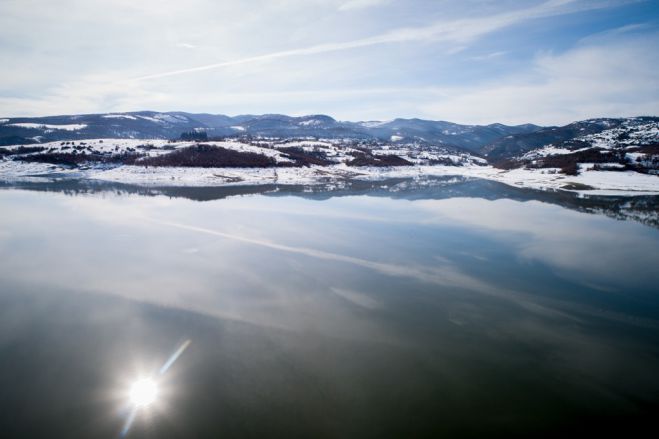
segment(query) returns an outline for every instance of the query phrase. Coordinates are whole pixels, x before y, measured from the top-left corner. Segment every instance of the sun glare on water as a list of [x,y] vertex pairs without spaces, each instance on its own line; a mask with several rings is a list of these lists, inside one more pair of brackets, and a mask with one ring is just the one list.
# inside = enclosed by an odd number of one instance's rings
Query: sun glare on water
[[147,378],[143,378],[133,383],[130,389],[130,400],[133,405],[137,407],[141,407],[148,406],[156,400],[158,393],[158,387],[154,380]]
[[[137,375],[142,377],[131,383],[128,393],[128,406],[125,411],[125,420],[120,435],[122,438],[127,436],[135,420],[137,419],[139,412],[148,412],[152,413],[158,409],[157,401],[161,394],[158,384],[161,380],[163,376],[189,346],[191,341],[186,339],[170,356],[159,369],[157,375]],[[166,396],[169,392],[165,389],[162,396]],[[153,376],[157,376],[157,380],[153,378]],[[161,403],[160,409],[163,408]]]

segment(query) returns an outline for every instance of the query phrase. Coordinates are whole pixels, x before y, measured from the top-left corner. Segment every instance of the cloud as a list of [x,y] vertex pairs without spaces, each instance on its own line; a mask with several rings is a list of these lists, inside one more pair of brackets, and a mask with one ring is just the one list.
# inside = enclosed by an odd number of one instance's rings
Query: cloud
[[425,282],[460,288],[468,288],[483,294],[492,294],[504,296],[509,296],[509,292],[500,291],[497,287],[485,283],[473,277],[464,274],[457,267],[452,265],[427,267],[402,265],[376,261],[305,247],[301,247],[281,244],[266,240],[233,234],[188,224],[159,220],[147,217],[141,217],[142,221],[173,228],[214,236],[284,252],[298,254],[312,258],[350,264],[369,269],[390,276],[413,278]]
[[338,8],[338,10],[343,11],[347,11],[359,9],[363,9],[381,5],[386,3],[390,0],[350,0],[342,3]]
[[577,120],[598,116],[629,116],[659,114],[659,81],[656,72],[659,67],[659,56],[655,50],[659,41],[659,34],[649,39],[620,39],[596,45],[585,45],[558,55],[547,53],[538,55],[530,69],[474,87],[445,88],[442,98],[423,106],[421,113],[428,117],[440,118],[448,114],[452,115],[453,120],[472,123],[516,123],[537,122],[547,124],[564,124]]
[[194,67],[168,71],[132,78],[131,81],[142,81],[186,74],[263,61],[299,56],[318,54],[366,47],[383,44],[404,43],[424,41],[459,43],[458,50],[462,50],[466,44],[482,36],[513,25],[532,19],[606,7],[596,3],[585,3],[576,7],[573,4],[575,0],[550,0],[533,7],[477,18],[470,18],[448,21],[438,21],[426,26],[404,27],[396,29],[377,35],[345,42],[321,44],[307,47],[274,52]]
[[[659,261],[651,249],[654,244],[643,235],[653,232],[641,225],[630,222],[622,223],[610,218],[569,210],[559,207],[534,201],[523,203],[509,200],[485,201],[476,199],[454,198],[439,202],[432,200],[415,201],[415,206],[435,215],[438,223],[449,223],[475,227],[491,238],[500,239],[513,247],[517,257],[524,260],[540,262],[556,269],[555,273],[583,284],[603,284],[615,288],[630,284],[630,279],[650,286],[652,269]],[[612,224],[616,225],[618,232],[614,238],[611,233]],[[640,261],[636,255],[653,255]],[[555,225],[569,223],[571,227],[555,227]],[[487,202],[487,208],[482,207]],[[612,252],[612,247],[618,251]],[[482,215],[485,210],[488,214]]]
[[362,307],[368,309],[375,309],[381,306],[381,303],[374,299],[369,295],[365,293],[344,289],[334,287],[329,289],[338,296],[357,306]]
[[[259,1],[256,7],[235,1],[221,2],[194,0],[191,8],[167,3],[159,9],[152,0],[138,7],[125,0],[116,3],[99,1],[94,8],[77,0],[67,0],[69,7],[45,5],[32,16],[33,29],[29,32],[17,25],[26,20],[25,8],[10,2],[0,5],[0,62],[7,66],[0,74],[0,115],[17,116],[152,109],[235,114],[272,112],[296,114],[327,113],[344,120],[387,119],[394,117],[421,117],[471,123],[506,121],[553,123],[604,114],[653,113],[652,92],[639,93],[648,67],[653,65],[655,50],[643,38],[652,32],[652,26],[633,21],[620,28],[594,35],[568,52],[520,53],[519,46],[505,43],[521,31],[514,27],[538,18],[556,16],[542,22],[548,27],[534,37],[544,37],[543,47],[554,47],[552,29],[562,14],[621,5],[622,1],[530,1],[501,3],[473,0],[458,4],[451,2],[390,2],[380,9],[375,2],[348,2],[340,0],[288,0],[280,2]],[[624,57],[625,66],[609,66],[603,71],[594,71],[595,81],[580,78],[584,86],[574,87],[574,69],[588,60],[565,61],[568,55],[588,47],[613,47],[622,52],[619,42],[636,36],[650,56]],[[609,77],[619,91],[615,97],[605,84]],[[587,13],[574,19],[588,26]],[[367,13],[342,13],[339,9],[364,11],[370,5]],[[643,64],[644,68],[630,72],[631,67]],[[74,9],[72,14],[59,13],[63,9]],[[648,88],[657,82],[649,79]]]
[[391,86],[318,87],[309,77],[315,74],[312,69],[299,69],[299,77],[292,76],[288,69],[267,71],[268,83],[263,83],[262,76],[256,75],[251,79],[229,76],[233,90],[219,87],[199,93],[205,86],[165,89],[150,81],[115,83],[110,75],[92,76],[83,80],[62,84],[39,97],[0,97],[0,108],[18,109],[25,114],[59,114],[66,112],[122,111],[146,108],[160,110],[180,109],[182,102],[195,102],[194,111],[224,111],[233,114],[241,112],[286,112],[294,114],[328,112],[343,120],[385,119],[394,116],[424,118],[474,124],[511,123],[565,124],[577,120],[600,116],[627,116],[659,114],[659,80],[656,75],[659,64],[659,54],[655,49],[659,44],[659,35],[649,36],[623,33],[609,39],[587,38],[575,48],[559,54],[547,52],[537,54],[530,65],[495,78],[482,80],[475,84],[450,86],[410,86],[403,83]]
[[470,57],[471,60],[478,61],[485,61],[490,60],[504,56],[504,55],[509,52],[505,51],[495,51],[497,52],[493,52],[482,55],[474,56]]

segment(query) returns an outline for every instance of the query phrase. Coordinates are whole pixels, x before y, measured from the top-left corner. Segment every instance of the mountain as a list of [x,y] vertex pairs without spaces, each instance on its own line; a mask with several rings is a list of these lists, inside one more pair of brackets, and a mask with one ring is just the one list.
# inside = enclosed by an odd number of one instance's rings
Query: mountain
[[586,136],[600,133],[604,131],[614,129],[624,125],[628,128],[637,125],[641,125],[659,120],[655,117],[638,117],[634,118],[602,118],[580,121],[559,127],[555,126],[504,136],[483,147],[480,152],[486,155],[490,160],[494,160],[522,155],[529,151],[549,145],[556,145],[582,138]]
[[399,119],[383,122],[354,122],[338,121],[326,115],[312,115],[297,117],[276,114],[228,116],[224,115],[142,111],[141,112],[55,116],[32,118],[0,118],[0,145],[40,143],[63,140],[77,140],[95,138],[124,138],[165,139],[178,138],[183,132],[204,131],[211,137],[221,137],[243,135],[286,138],[296,137],[374,139],[392,142],[429,144],[455,147],[474,152],[504,137],[532,133],[542,128],[531,124],[512,126],[499,124],[485,125],[462,125],[448,122],[417,119]]
[[178,137],[183,131],[190,131],[205,125],[183,113],[161,113],[145,111],[145,112],[58,116],[31,118],[10,118],[0,119],[0,144],[15,144],[15,137],[26,139],[23,143],[40,143],[59,140],[76,140],[92,138],[142,138],[149,139]]
[[581,170],[634,171],[647,174],[659,175],[659,117],[635,117],[616,119],[595,119],[574,123],[564,127],[541,130],[535,133],[504,138],[484,149],[492,148],[487,155],[488,161],[499,167],[510,169],[524,167],[528,169],[549,168],[560,169],[563,174],[577,175]]
[[[627,166],[629,161],[638,159],[632,150],[621,152],[621,148],[643,147],[646,157],[640,161],[649,161],[644,168],[653,169],[659,137],[656,126],[659,122],[658,117],[604,118],[584,120],[561,126],[542,127],[530,124],[512,126],[500,124],[480,125],[465,125],[442,121],[397,118],[389,121],[338,121],[327,115],[310,115],[298,117],[276,114],[230,116],[201,113],[140,111],[140,112],[55,116],[32,118],[0,118],[0,146],[104,138],[127,139],[177,139],[182,133],[205,132],[208,138],[241,137],[263,137],[284,139],[307,138],[364,141],[375,140],[389,144],[409,147],[428,148],[444,147],[462,150],[487,157],[488,161],[508,168],[537,165],[538,157],[526,154],[542,150],[541,166],[563,169],[573,173],[577,163],[616,163]],[[588,148],[603,148],[610,151],[603,156],[598,156]],[[602,139],[608,139],[605,147]]]
[[395,119],[387,122],[362,122],[355,124],[367,129],[369,133],[378,138],[403,141],[415,141],[436,142],[448,145],[457,146],[473,152],[479,152],[482,147],[504,136],[532,132],[542,128],[531,124],[512,126],[498,124],[484,125],[463,125],[442,121],[433,121],[417,119]]

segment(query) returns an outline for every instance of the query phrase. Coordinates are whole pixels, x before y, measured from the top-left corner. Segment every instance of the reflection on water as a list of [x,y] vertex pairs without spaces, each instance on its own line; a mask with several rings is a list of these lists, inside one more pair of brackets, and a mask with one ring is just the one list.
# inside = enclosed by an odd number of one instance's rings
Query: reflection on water
[[193,344],[158,383],[158,402],[138,413],[128,437],[249,437],[276,436],[377,437],[509,435],[559,431],[577,426],[603,431],[648,420],[659,404],[659,330],[657,197],[615,198],[523,191],[485,181],[458,179],[350,183],[341,187],[181,188],[145,188],[66,181],[46,184],[32,183],[0,191],[0,287],[0,401],[4,413],[13,413],[1,426],[11,436],[110,436],[120,434],[128,390],[135,379],[159,370],[173,349],[190,338]]
[[286,196],[293,195],[306,198],[322,200],[334,197],[365,195],[372,197],[386,197],[412,200],[423,199],[443,199],[461,197],[476,197],[490,200],[505,199],[520,201],[537,200],[584,212],[603,215],[622,220],[632,220],[659,228],[659,196],[612,196],[584,195],[563,191],[543,191],[517,188],[493,181],[470,178],[462,176],[449,176],[412,179],[393,179],[382,181],[371,181],[349,180],[311,186],[277,185],[209,187],[147,187],[87,180],[64,179],[52,181],[37,179],[20,183],[16,182],[0,182],[0,188],[6,188],[65,193],[71,195],[107,194],[132,194],[146,196],[154,196],[161,195],[198,201],[211,201],[235,196],[259,194],[270,196]]

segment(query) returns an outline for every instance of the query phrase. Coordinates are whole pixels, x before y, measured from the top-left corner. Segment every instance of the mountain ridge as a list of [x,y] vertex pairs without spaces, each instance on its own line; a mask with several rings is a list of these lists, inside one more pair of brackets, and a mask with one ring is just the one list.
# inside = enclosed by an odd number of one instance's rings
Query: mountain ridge
[[398,118],[388,121],[340,121],[324,114],[316,114],[301,116],[290,116],[282,114],[242,115],[232,116],[203,113],[136,111],[137,112],[99,113],[34,117],[14,117],[0,118],[0,144],[15,144],[18,137],[25,139],[23,143],[40,143],[59,140],[79,140],[87,138],[132,138],[159,139],[178,138],[183,131],[206,131],[209,137],[224,137],[242,135],[273,137],[307,137],[373,139],[397,142],[419,142],[453,147],[477,153],[479,149],[502,136],[531,132],[543,128],[530,124],[512,126],[501,124],[477,125],[466,125],[443,121],[435,121],[416,118]]
[[[452,148],[487,158],[491,163],[520,158],[531,151],[553,145],[574,150],[588,145],[583,139],[619,128],[633,131],[635,126],[659,123],[659,117],[643,116],[628,118],[596,118],[573,122],[563,126],[540,126],[532,124],[508,125],[497,123],[485,125],[470,125],[416,118],[397,118],[385,121],[341,121],[324,114],[293,116],[282,114],[247,114],[232,116],[204,113],[136,111],[134,112],[98,113],[33,117],[14,117],[0,118],[0,146],[104,138],[131,139],[178,139],[182,133],[204,132],[208,138],[253,137],[280,138],[353,139],[357,141],[378,141],[393,144]],[[659,139],[650,138],[649,144],[659,143]]]

